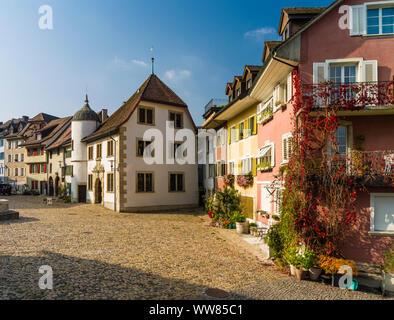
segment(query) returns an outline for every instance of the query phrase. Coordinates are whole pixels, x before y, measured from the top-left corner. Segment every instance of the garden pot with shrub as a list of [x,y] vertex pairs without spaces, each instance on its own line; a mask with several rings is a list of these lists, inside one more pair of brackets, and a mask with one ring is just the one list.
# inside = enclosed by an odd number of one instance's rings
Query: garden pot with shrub
[[295,276],[296,274],[296,267],[294,265],[290,265],[290,272],[291,276]]
[[382,290],[384,295],[394,295],[394,247],[390,247],[388,251],[383,255],[384,262],[382,266],[383,271],[382,284]]
[[320,268],[316,267],[311,267],[309,270],[309,275],[311,280],[316,281],[319,279],[320,275],[322,270]]
[[248,221],[244,221],[246,222],[236,222],[236,227],[237,233],[244,234],[250,233],[249,232],[249,225]]
[[307,270],[300,268],[296,268],[295,271],[296,278],[299,280],[303,280],[305,279],[307,274]]

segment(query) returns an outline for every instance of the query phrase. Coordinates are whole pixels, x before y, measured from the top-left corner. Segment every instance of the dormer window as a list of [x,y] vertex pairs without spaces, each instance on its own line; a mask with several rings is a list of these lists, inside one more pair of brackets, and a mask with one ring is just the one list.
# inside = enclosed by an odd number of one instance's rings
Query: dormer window
[[237,97],[240,96],[241,92],[241,91],[240,87],[238,90],[237,88]]
[[250,78],[247,82],[247,89],[250,89],[252,85],[252,81]]

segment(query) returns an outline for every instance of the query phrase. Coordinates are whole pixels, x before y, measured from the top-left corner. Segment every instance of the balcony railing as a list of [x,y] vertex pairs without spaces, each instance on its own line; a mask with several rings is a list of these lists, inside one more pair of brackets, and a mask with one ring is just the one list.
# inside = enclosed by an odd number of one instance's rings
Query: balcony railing
[[381,107],[394,106],[394,81],[364,82],[360,82],[348,84],[339,84],[328,81],[324,83],[313,85],[302,85],[302,96],[303,102],[317,108],[327,106],[335,106],[339,108],[352,109],[359,109],[365,107]]
[[345,157],[339,157],[333,156],[334,159],[329,160],[328,167],[336,172],[337,170],[341,168],[345,169],[347,174],[355,177],[360,176],[384,176],[392,178],[394,177],[394,150],[372,151],[361,151],[353,150],[349,156]]
[[228,103],[228,101],[227,99],[223,99],[213,98],[215,99],[211,99],[205,107],[205,113],[209,111],[211,108],[215,107],[219,107]]

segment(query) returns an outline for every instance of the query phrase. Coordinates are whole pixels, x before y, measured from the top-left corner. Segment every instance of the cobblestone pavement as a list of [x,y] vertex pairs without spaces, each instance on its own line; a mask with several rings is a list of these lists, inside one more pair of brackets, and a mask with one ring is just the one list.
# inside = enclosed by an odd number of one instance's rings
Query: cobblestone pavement
[[[381,299],[380,295],[373,295],[360,292],[350,292],[324,285],[305,281],[299,282],[269,267],[231,241],[225,240],[216,229],[208,226],[205,218],[195,212],[185,212],[173,214],[119,214],[95,205],[73,205],[55,202],[51,208],[44,205],[41,197],[13,196],[4,198],[10,200],[10,208],[20,212],[20,221],[0,222],[0,299],[209,299],[204,294],[205,288],[218,288],[231,293],[229,298],[248,299]],[[53,270],[53,290],[40,290],[37,281],[42,275],[37,271],[41,265],[50,265]]]

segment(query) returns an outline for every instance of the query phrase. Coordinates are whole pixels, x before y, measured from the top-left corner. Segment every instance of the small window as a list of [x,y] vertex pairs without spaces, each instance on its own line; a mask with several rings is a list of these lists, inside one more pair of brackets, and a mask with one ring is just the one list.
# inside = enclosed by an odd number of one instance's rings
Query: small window
[[102,157],[102,144],[97,144],[96,149],[96,159],[101,159]]
[[236,141],[236,127],[234,126],[232,126],[230,130],[231,143],[237,142]]
[[389,7],[387,8],[375,8],[367,10],[367,34],[371,35],[388,34],[394,34],[394,7]]
[[140,193],[148,192],[152,192],[154,191],[153,184],[153,173],[147,173],[137,172],[137,192]]
[[183,114],[181,113],[173,112],[169,112],[169,120],[174,123],[174,128],[179,129],[183,128]]
[[108,173],[107,176],[107,192],[113,192],[114,190],[114,174],[112,173]]
[[208,167],[209,173],[209,178],[213,178],[215,175],[215,165],[213,164],[209,164],[209,169]]
[[138,123],[140,124],[153,125],[154,123],[154,109],[150,108],[139,108],[138,111]]
[[241,122],[239,125],[239,140],[242,140],[244,137],[244,122]]
[[184,173],[169,173],[169,192],[181,192],[185,191],[184,188]]
[[[145,141],[141,139],[137,139],[137,154],[136,152],[137,157],[143,157],[145,149],[151,146],[152,141]],[[150,151],[151,156],[153,156],[153,152],[148,149],[148,155]]]
[[[183,143],[181,142],[176,142],[172,144],[171,151],[171,159],[181,159],[186,156],[185,154],[186,150],[185,149],[183,156],[181,152],[182,150],[181,146]],[[209,149],[206,150],[209,152]]]
[[94,148],[95,147],[91,146],[88,148],[88,160],[93,160]]
[[228,163],[228,173],[234,175],[235,173],[235,169],[234,162],[232,161]]
[[93,190],[93,176],[94,175],[90,174],[88,176],[88,190],[91,191]]
[[250,78],[247,82],[247,89],[250,89],[252,85],[252,81]]
[[274,143],[269,143],[267,142],[265,146],[259,150],[259,151],[256,157],[257,159],[257,168],[262,171],[266,171],[269,170],[274,167]]
[[109,140],[107,143],[107,157],[113,157],[114,155],[114,142],[113,140]]
[[394,216],[393,212],[394,204],[394,193],[376,193],[371,195],[371,231],[382,232],[387,232],[394,233]]
[[245,158],[247,159],[242,159],[241,162],[240,174],[248,174],[252,172],[252,164],[253,158]]
[[250,131],[249,136],[254,135],[256,134],[256,130],[255,126],[256,120],[255,121],[256,117],[255,115],[249,118],[249,126],[248,130]]

